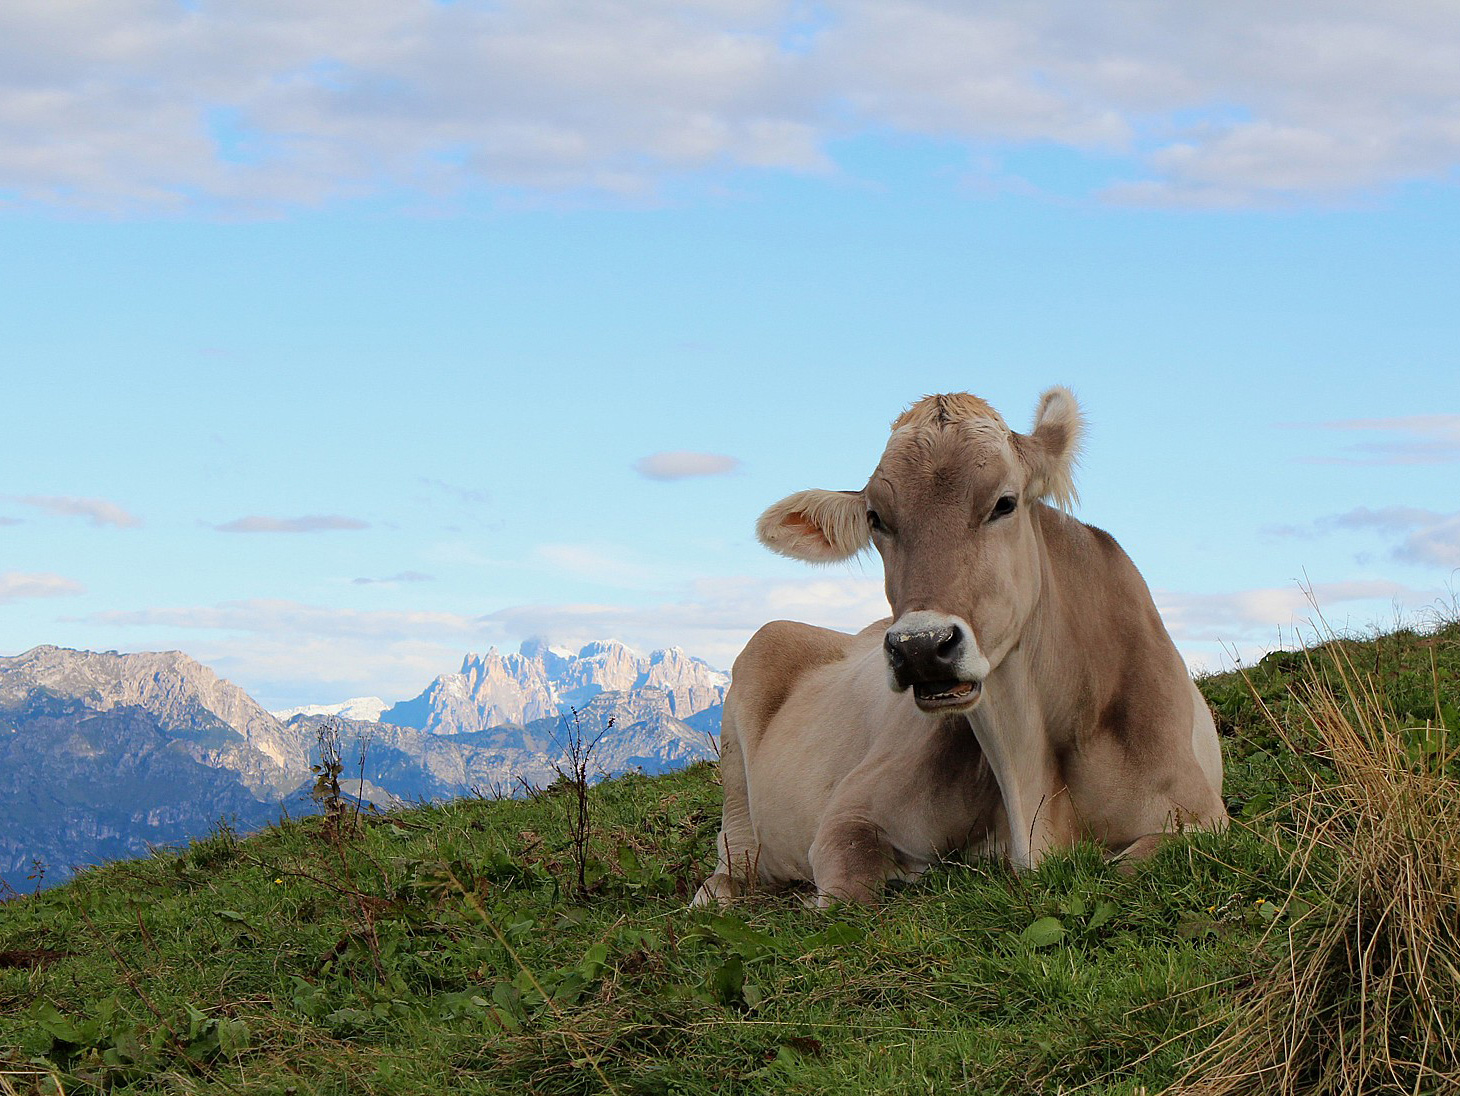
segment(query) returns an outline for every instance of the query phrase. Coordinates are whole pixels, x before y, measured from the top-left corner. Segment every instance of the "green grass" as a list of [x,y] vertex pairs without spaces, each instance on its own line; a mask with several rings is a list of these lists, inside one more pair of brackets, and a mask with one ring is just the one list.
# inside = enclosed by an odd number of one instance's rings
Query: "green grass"
[[1292,687],[1331,676],[1341,652],[1383,689],[1405,748],[1419,761],[1453,762],[1440,724],[1459,730],[1460,626],[1337,642],[1308,656],[1272,655],[1248,673],[1203,681],[1225,734],[1231,830],[1174,839],[1150,862],[1123,876],[1090,848],[1076,848],[1022,877],[995,863],[946,864],[875,907],[809,911],[795,897],[753,899],[721,914],[686,909],[689,894],[712,862],[720,799],[713,766],[607,782],[593,789],[590,894],[579,895],[568,820],[575,796],[562,786],[526,801],[465,800],[358,820],[335,836],[323,818],[290,821],[244,841],[224,828],[184,849],[87,871],[66,886],[0,905],[0,1091],[467,1093],[1129,1093],[1167,1089],[1239,1017],[1242,1004],[1288,954],[1291,926],[1323,899],[1313,866],[1294,857],[1302,798],[1330,775],[1316,727]]

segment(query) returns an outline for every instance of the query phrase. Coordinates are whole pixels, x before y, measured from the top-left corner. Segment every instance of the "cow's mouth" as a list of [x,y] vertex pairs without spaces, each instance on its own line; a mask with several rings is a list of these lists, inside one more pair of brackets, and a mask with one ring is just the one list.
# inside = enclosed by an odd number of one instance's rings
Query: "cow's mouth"
[[953,708],[967,708],[973,706],[981,696],[981,682],[948,680],[944,681],[916,682],[912,686],[916,703],[923,711],[941,711]]

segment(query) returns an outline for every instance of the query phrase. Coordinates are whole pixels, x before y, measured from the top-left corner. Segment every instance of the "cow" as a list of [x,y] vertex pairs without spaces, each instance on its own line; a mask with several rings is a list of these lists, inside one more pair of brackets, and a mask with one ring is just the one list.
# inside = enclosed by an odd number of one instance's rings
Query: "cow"
[[1076,498],[1073,473],[1084,430],[1083,414],[1070,390],[1058,386],[1043,393],[1029,434],[1013,433],[988,402],[966,393],[926,396],[896,418],[880,462],[861,491],[799,491],[767,509],[757,524],[758,539],[774,552],[816,564],[844,560],[874,546],[882,558],[890,616],[853,635],[782,620],[758,630],[734,664],[720,740],[724,806],[716,869],[694,896],[698,905],[727,901],[750,889],[811,882],[821,903],[873,901],[889,880],[910,879],[952,851],[1005,855],[1017,870],[1033,868],[1051,851],[1089,838],[1125,860],[1149,856],[1164,834],[1188,828],[1220,829],[1226,824],[1220,748],[1211,712],[1191,679],[1134,564],[1110,535],[1069,515]]

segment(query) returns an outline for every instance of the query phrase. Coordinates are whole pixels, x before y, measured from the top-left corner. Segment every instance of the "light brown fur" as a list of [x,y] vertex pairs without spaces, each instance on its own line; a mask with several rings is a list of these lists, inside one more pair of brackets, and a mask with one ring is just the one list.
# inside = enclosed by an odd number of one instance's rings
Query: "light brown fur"
[[736,661],[722,727],[721,773],[726,798],[715,871],[700,889],[695,903],[732,899],[748,891],[814,881],[822,900],[869,900],[889,878],[912,878],[941,857],[983,843],[999,845],[1002,816],[996,784],[976,740],[962,720],[930,721],[885,687],[880,643],[886,620],[853,636],[786,620],[763,626]]

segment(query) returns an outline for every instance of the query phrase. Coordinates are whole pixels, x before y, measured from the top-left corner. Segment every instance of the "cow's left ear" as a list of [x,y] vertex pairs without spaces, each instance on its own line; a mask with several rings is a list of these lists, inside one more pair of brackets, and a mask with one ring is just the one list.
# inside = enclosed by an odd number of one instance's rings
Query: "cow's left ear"
[[1068,388],[1057,386],[1047,390],[1041,397],[1031,432],[1018,439],[1020,452],[1030,469],[1029,492],[1031,496],[1048,501],[1068,512],[1079,498],[1073,480],[1084,431],[1084,419],[1077,400]]
[[870,538],[865,500],[861,492],[808,490],[796,493],[769,507],[757,522],[756,533],[763,545],[780,554],[812,563],[828,563],[848,559],[869,546]]

